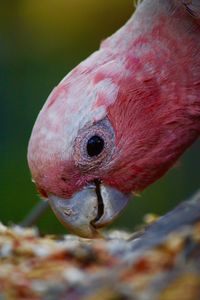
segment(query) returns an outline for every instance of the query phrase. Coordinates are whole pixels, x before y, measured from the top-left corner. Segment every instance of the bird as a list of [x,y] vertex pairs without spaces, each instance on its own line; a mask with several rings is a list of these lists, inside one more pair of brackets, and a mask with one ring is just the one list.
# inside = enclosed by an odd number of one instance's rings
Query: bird
[[54,88],[37,117],[28,145],[28,162],[32,178],[41,197],[46,199],[60,222],[73,233],[86,238],[95,238],[101,236],[100,229],[113,222],[129,203],[133,192],[140,192],[164,175],[176,162],[183,153],[200,136],[200,2],[196,0],[145,0],[137,2],[135,11],[129,20],[116,32],[101,43],[100,48],[77,66]]

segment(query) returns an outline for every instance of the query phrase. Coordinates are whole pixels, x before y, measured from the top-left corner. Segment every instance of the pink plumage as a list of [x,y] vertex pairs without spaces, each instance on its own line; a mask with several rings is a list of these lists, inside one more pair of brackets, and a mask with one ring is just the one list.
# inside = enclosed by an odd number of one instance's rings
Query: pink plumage
[[[182,1],[143,0],[138,6],[134,15],[120,30],[102,43],[100,49],[79,65],[69,74],[62,81],[52,92],[39,115],[33,130],[29,145],[28,156],[29,165],[34,179],[39,190],[43,196],[51,198],[50,195],[57,197],[65,202],[79,194],[82,190],[95,184],[97,195],[97,205],[93,208],[98,216],[88,221],[95,229],[105,225],[108,221],[96,226],[93,221],[99,221],[106,212],[106,204],[100,214],[99,201],[104,203],[105,194],[100,197],[97,191],[101,185],[115,190],[119,191],[120,198],[122,194],[127,198],[131,191],[140,191],[161,177],[176,161],[180,156],[198,137],[200,133],[200,33],[199,16],[200,8],[197,0],[189,4]],[[61,221],[77,233],[86,236],[91,236],[88,232],[81,233],[60,216]],[[94,155],[89,156],[88,147],[93,147]],[[98,153],[98,148],[103,139],[103,149]]]

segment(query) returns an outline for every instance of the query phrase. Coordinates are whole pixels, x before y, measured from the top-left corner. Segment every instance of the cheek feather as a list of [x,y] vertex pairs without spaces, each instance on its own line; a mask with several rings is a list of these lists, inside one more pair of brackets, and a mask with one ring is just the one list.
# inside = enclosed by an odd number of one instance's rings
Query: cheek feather
[[33,171],[32,175],[33,175],[38,191],[42,196],[47,197],[47,193],[56,195],[60,197],[68,199],[75,193],[83,188],[86,184],[92,180],[92,176],[83,173],[80,169],[75,166],[74,162],[70,161],[62,161],[54,159],[55,160],[49,161],[49,165],[45,165],[43,169],[40,164],[35,166],[30,161],[30,165]]
[[[115,158],[115,162],[110,173],[105,175],[104,180],[106,183],[116,187],[123,192],[128,192],[132,190],[138,191],[142,190],[150,184],[161,177],[176,161],[180,156],[198,137],[200,133],[200,119],[199,96],[200,91],[199,76],[199,58],[195,50],[192,56],[185,51],[189,49],[188,44],[195,49],[196,40],[186,39],[187,48],[180,47],[180,41],[173,42],[175,37],[170,38],[169,32],[162,32],[167,26],[167,24],[159,30],[162,35],[162,40],[153,42],[153,46],[148,49],[144,44],[142,62],[137,63],[138,56],[141,46],[140,41],[138,41],[138,49],[135,48],[136,60],[131,52],[127,54],[127,67],[132,68],[132,77],[121,82],[117,101],[108,109],[108,117],[114,128],[116,133],[116,146],[118,150],[118,154]],[[155,37],[158,35],[157,29],[153,30]]]

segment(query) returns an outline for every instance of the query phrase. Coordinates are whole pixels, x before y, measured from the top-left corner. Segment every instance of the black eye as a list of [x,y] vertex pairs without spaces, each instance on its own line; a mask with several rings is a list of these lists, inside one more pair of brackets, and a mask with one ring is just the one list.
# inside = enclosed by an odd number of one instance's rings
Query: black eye
[[100,154],[102,151],[104,147],[104,140],[100,137],[98,135],[94,135],[96,136],[93,136],[88,140],[87,145],[87,152],[90,157],[96,156]]

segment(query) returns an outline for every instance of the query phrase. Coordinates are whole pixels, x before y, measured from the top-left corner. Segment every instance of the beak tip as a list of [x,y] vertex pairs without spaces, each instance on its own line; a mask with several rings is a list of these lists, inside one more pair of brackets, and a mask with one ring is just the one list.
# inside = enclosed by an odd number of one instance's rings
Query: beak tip
[[127,205],[130,198],[130,194],[125,194],[112,187],[107,187],[109,186],[102,185],[101,190],[101,194],[103,199],[104,207],[104,212],[100,218],[93,225],[97,228],[101,228],[106,226],[113,222],[122,212]]

